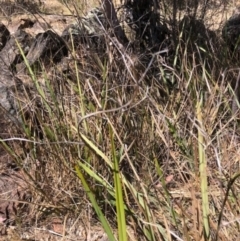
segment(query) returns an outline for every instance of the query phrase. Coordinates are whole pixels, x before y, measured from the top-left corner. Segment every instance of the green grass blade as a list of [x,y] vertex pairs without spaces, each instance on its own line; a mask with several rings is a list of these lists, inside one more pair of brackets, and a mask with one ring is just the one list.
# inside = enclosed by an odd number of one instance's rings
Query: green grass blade
[[103,186],[106,187],[107,190],[109,194],[113,197],[115,197],[114,189],[109,182],[108,182],[99,176],[96,172],[96,170],[93,170],[93,169],[88,163],[86,164],[79,162],[78,161],[78,165],[87,173],[94,179]]
[[97,215],[109,239],[109,240],[114,241],[116,240],[114,236],[111,228],[106,218],[102,212],[95,198],[93,193],[89,187],[79,167],[76,164],[75,168],[77,175],[81,181],[84,188],[90,200]]
[[36,87],[38,92],[41,96],[45,98],[45,95],[42,89],[41,89],[36,77],[32,70],[31,66],[30,66],[28,61],[20,45],[17,40],[17,39],[15,40],[20,52],[22,57],[23,57],[24,62],[26,65],[32,80],[34,83]]
[[118,225],[118,229],[119,241],[127,241],[126,218],[125,217],[124,203],[122,187],[120,172],[119,167],[119,159],[116,154],[116,151],[114,141],[114,136],[111,127],[109,127],[110,131],[111,145],[112,155],[114,167],[114,182],[116,198],[117,219]]
[[110,168],[113,168],[113,166],[111,162],[107,156],[88,139],[84,134],[80,133],[80,135],[84,142],[98,155],[108,164]]

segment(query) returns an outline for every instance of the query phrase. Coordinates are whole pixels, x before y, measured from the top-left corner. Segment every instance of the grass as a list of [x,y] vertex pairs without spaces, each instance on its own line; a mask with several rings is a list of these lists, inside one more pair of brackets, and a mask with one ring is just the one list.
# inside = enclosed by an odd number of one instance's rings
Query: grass
[[[151,59],[151,66],[130,68],[122,55],[110,48],[103,56],[83,47],[76,48],[72,41],[71,63],[70,74],[51,75],[42,67],[43,84],[38,82],[39,73],[34,73],[24,57],[35,91],[34,98],[25,93],[28,106],[28,117],[25,117],[26,103],[20,103],[23,128],[9,130],[9,139],[1,139],[2,146],[20,169],[26,190],[30,193],[30,199],[15,200],[19,205],[15,225],[20,231],[30,226],[35,230],[50,223],[52,218],[57,217],[63,221],[68,235],[77,241],[86,234],[73,235],[80,231],[90,235],[90,229],[96,234],[101,226],[109,240],[147,240],[151,241],[166,240],[238,240],[240,199],[239,192],[239,141],[238,113],[233,116],[231,112],[231,101],[234,94],[228,82],[238,76],[237,60],[229,57],[228,50],[215,54],[204,46],[193,47],[190,39],[183,41],[183,30],[180,29],[178,43],[172,59],[166,61],[158,55]],[[225,47],[218,40],[215,44],[216,49]],[[154,75],[154,68],[159,69],[160,75]],[[140,82],[136,83],[136,76],[142,76]],[[64,238],[65,232],[58,233]],[[173,83],[169,84],[169,75]],[[202,57],[208,52],[207,58]],[[27,204],[21,206],[21,201]]]

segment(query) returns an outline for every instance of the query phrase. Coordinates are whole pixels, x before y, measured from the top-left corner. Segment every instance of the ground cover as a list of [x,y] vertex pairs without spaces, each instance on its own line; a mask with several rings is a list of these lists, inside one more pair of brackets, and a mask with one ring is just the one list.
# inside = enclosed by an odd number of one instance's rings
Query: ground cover
[[[41,61],[29,66],[28,56],[21,52],[25,70],[20,77],[18,65],[13,70],[18,78],[35,93],[30,95],[28,88],[24,88],[14,94],[21,121],[18,125],[1,110],[1,169],[0,216],[1,240],[185,240],[239,240],[239,112],[238,108],[233,112],[232,103],[238,104],[239,57],[237,51],[232,52],[222,38],[221,30],[238,2],[210,1],[206,10],[201,4],[194,15],[194,5],[186,9],[186,3],[177,6],[160,1],[161,19],[160,31],[163,35],[156,39],[136,39],[139,30],[123,23],[122,27],[130,31],[126,37],[133,36],[131,44],[124,46],[105,29],[87,39],[90,30],[95,34],[94,21],[87,29],[75,27],[86,22],[91,4],[84,2],[65,1],[65,6],[56,1],[56,9],[45,2],[34,4],[34,16],[26,6],[16,0],[17,4],[12,11],[12,5],[2,6],[3,22],[13,34],[26,21],[21,19],[37,19],[36,23],[47,22],[47,28],[26,28],[26,32],[35,37],[42,31],[53,29],[59,36],[66,27],[80,20],[77,25],[70,28],[71,34],[65,39],[69,52],[64,61]],[[99,12],[94,12],[98,20],[105,16]],[[85,35],[78,39],[79,31],[85,30]],[[121,20],[121,8],[117,12]]]

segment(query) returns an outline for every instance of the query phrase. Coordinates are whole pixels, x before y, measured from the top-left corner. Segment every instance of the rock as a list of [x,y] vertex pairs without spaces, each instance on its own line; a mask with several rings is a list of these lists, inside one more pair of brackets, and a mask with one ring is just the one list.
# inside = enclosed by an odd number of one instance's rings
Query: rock
[[[55,63],[60,61],[62,58],[68,54],[68,50],[62,38],[52,31],[51,30],[47,30],[46,32],[38,34],[30,47],[29,51],[26,57],[26,58],[28,62],[31,67],[35,64],[40,62],[45,64],[45,66],[53,62]],[[17,66],[17,71],[18,73],[23,71],[27,68],[24,62]]]
[[240,49],[240,6],[234,10],[233,14],[230,18],[225,24],[222,30],[222,36],[224,40],[230,49],[230,50],[235,51],[239,51]]
[[[16,42],[20,45],[24,54],[26,54],[29,48],[29,44],[30,40],[28,34],[21,30],[18,30],[9,40],[4,47],[0,53],[0,69],[1,73],[0,78],[0,103],[1,107],[6,111],[6,115],[9,114],[10,119],[12,115],[16,115],[17,109],[15,98],[17,96],[13,93],[21,86],[22,86],[22,82],[14,76],[15,65],[22,60],[21,54]],[[15,117],[11,119],[15,121]]]
[[104,14],[102,9],[100,8],[94,8],[84,17],[80,18],[76,24],[72,24],[67,27],[62,33],[62,37],[65,41],[69,42],[70,48],[71,46],[71,34],[75,45],[77,46],[80,44],[85,44],[86,47],[93,50],[98,51],[104,49],[106,49],[105,40],[105,34],[108,27],[107,21]]
[[[31,39],[31,38],[27,33],[22,30],[18,30],[15,34],[11,36],[11,37],[4,47],[0,53],[0,68],[5,74],[13,69],[10,69],[22,59],[22,56],[19,48],[17,44],[17,43],[20,45],[23,52],[25,54],[28,52]],[[1,75],[0,77],[0,83],[3,78]]]
[[[62,58],[68,54],[68,50],[64,42],[60,36],[49,29],[43,33],[39,33],[34,40],[26,32],[19,28],[9,39],[0,53],[0,69],[1,73],[0,78],[0,103],[1,107],[5,112],[6,116],[16,124],[21,126],[21,118],[17,115],[20,109],[20,105],[32,99],[32,98],[36,99],[37,91],[34,92],[35,86],[31,80],[27,83],[23,82],[20,78],[26,69],[26,66],[23,60],[22,52],[24,54],[31,68],[36,67],[43,63],[46,66],[50,66],[54,63],[60,62]],[[24,76],[24,80],[29,79]],[[19,45],[21,49],[20,52]]]

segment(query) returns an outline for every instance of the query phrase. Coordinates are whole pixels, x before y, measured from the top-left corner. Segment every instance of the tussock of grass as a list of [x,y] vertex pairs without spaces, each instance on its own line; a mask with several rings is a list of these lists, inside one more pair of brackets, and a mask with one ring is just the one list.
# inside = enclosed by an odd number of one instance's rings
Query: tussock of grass
[[[23,118],[22,129],[9,131],[13,139],[1,143],[23,172],[23,178],[31,195],[31,200],[28,200],[28,216],[25,220],[31,225],[47,223],[50,217],[67,217],[74,221],[79,217],[90,226],[100,222],[110,240],[236,240],[239,235],[239,131],[237,115],[232,116],[231,109],[232,92],[229,85],[229,79],[237,76],[237,71],[230,70],[235,62],[223,54],[214,57],[213,52],[200,46],[192,47],[190,42],[181,42],[183,34],[180,30],[178,44],[173,58],[165,62],[160,56],[154,56],[148,72],[141,65],[129,66],[123,56],[110,48],[104,56],[98,56],[82,46],[76,49],[72,46],[72,72],[76,78],[70,80],[68,76],[62,75],[56,92],[56,83],[44,73],[45,85],[41,86],[37,80],[37,76],[27,64],[38,98],[38,106],[32,99],[31,114],[27,118]],[[162,77],[152,74],[153,66],[158,68]],[[23,221],[18,225],[24,227]],[[208,52],[207,58],[202,56]]]

